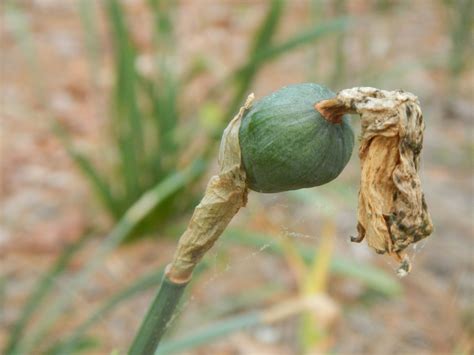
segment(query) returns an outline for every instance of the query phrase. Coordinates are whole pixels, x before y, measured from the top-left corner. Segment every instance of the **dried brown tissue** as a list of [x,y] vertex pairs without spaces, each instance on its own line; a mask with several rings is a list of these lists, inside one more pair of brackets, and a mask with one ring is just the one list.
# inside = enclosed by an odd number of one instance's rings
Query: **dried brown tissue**
[[425,127],[422,113],[418,99],[415,95],[402,91],[388,91],[367,87],[345,89],[338,93],[335,99],[326,100],[315,106],[325,116],[337,121],[334,117],[346,113],[358,113],[361,119],[361,132],[359,154],[361,165],[361,180],[359,194],[357,237],[352,237],[353,241],[360,242],[365,238],[369,246],[379,253],[387,253],[400,263],[397,273],[400,277],[406,275],[411,269],[411,264],[405,251],[408,246],[430,235],[433,230],[432,220],[428,212],[418,173],[420,168],[420,155],[423,143],[423,135]]

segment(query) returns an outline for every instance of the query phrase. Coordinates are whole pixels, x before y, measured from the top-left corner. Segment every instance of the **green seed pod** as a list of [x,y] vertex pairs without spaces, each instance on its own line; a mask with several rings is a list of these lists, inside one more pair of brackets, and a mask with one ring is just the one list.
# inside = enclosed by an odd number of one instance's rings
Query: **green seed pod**
[[287,86],[256,102],[244,116],[240,127],[239,136],[243,164],[247,175],[247,184],[254,191],[269,193],[312,187],[324,184],[336,178],[344,168],[350,159],[354,144],[354,135],[347,116],[332,121],[325,118],[315,109],[315,104],[322,100],[333,98],[335,94],[323,86],[311,83],[304,83]]

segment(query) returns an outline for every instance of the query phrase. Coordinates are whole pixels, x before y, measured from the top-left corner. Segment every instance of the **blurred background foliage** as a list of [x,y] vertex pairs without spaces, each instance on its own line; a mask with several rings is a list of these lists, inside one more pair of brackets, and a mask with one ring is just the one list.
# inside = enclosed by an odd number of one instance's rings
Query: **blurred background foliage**
[[[336,91],[351,86],[378,86],[388,89],[402,88],[417,93],[435,119],[427,124],[439,127],[427,135],[426,157],[435,166],[428,171],[428,178],[447,174],[441,167],[455,167],[457,176],[464,176],[472,164],[473,142],[458,133],[472,121],[472,71],[472,29],[473,0],[422,0],[418,2],[385,0],[221,1],[119,0],[57,2],[53,1],[11,1],[2,2],[2,51],[13,48],[1,72],[6,82],[21,81],[29,93],[18,109],[9,103],[3,115],[39,117],[45,124],[46,144],[67,155],[82,178],[66,183],[67,190],[49,199],[62,201],[64,194],[75,196],[73,201],[58,203],[63,214],[84,216],[77,221],[68,217],[51,253],[56,259],[43,274],[18,277],[32,268],[9,262],[0,281],[0,299],[15,299],[1,323],[5,354],[42,353],[50,354],[124,352],[173,252],[174,243],[202,194],[207,178],[215,171],[216,152],[222,131],[251,91],[260,96],[291,82],[312,81],[324,84]],[[405,286],[393,277],[395,266],[373,261],[369,252],[349,249],[348,234],[354,233],[358,179],[358,164],[354,161],[337,181],[320,188],[268,196],[250,195],[250,203],[199,269],[180,312],[160,353],[226,351],[226,340],[229,348],[247,353],[311,353],[328,352],[381,353],[371,337],[381,336],[371,322],[383,323],[386,336],[401,342],[401,351],[456,352],[467,355],[472,347],[472,306],[446,307],[446,311],[457,332],[434,342],[427,315],[442,302],[436,299],[421,313],[423,333],[396,331],[393,326],[404,324],[400,314],[410,314],[408,299],[415,292],[418,303],[444,285],[443,272],[435,268],[436,277],[428,276],[420,264],[419,278],[427,277],[434,286],[419,290],[416,275]],[[83,105],[67,112],[68,97],[57,93],[54,82],[67,77],[66,90]],[[47,47],[52,42],[75,54],[59,66]],[[78,51],[74,52],[60,32],[71,24]],[[52,230],[34,229],[24,240],[45,238]],[[350,325],[361,323],[360,339],[342,337],[355,331]],[[439,217],[440,232],[458,231]],[[459,138],[456,144],[440,143],[444,136]],[[253,337],[241,338],[244,329],[256,329]],[[16,169],[17,162],[5,159],[4,168]],[[430,193],[441,196],[446,192],[427,186]],[[430,50],[441,35],[441,50]],[[341,316],[349,326],[338,331]],[[390,354],[396,345],[382,341]],[[455,220],[463,231],[470,222]],[[454,123],[443,132],[444,119]],[[445,245],[433,245],[433,256]],[[57,241],[69,233],[69,243]],[[61,6],[65,6],[67,17],[61,18]],[[62,220],[52,213],[54,226]],[[16,190],[7,184],[6,196]],[[15,288],[23,278],[28,286]],[[86,181],[92,193],[80,187]],[[393,313],[383,313],[384,307],[392,307]],[[206,20],[214,31],[206,30]],[[123,242],[136,241],[120,248]]]

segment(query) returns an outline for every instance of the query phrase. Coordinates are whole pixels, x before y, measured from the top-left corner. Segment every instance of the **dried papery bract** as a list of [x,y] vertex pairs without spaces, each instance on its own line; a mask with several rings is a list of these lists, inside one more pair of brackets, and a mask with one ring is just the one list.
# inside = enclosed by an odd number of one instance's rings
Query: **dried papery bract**
[[366,238],[369,246],[373,247],[378,253],[388,253],[401,263],[398,272],[401,277],[410,271],[411,266],[407,256],[403,252],[408,246],[430,235],[433,229],[431,219],[427,209],[418,174],[423,140],[424,122],[418,99],[415,95],[401,91],[386,91],[368,87],[341,90],[334,99],[322,101],[315,106],[323,115],[332,121],[337,121],[339,115],[346,113],[358,113],[361,117],[361,141],[359,155],[361,162],[361,182],[359,194],[358,225],[358,237],[351,240],[359,242]]
[[192,271],[201,258],[212,246],[225,229],[232,218],[247,202],[247,194],[246,175],[241,162],[241,153],[238,135],[241,120],[245,111],[249,109],[254,98],[254,94],[250,94],[245,104],[224,131],[219,152],[219,160],[220,172],[209,180],[204,197],[196,208],[187,229],[181,237],[174,258],[167,275],[174,282],[187,281],[191,276]]

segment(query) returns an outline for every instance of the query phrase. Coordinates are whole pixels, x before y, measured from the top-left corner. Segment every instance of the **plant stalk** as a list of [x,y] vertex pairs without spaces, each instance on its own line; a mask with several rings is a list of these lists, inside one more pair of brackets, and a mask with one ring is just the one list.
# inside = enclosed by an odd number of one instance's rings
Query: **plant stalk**
[[240,146],[238,136],[241,118],[250,107],[254,97],[251,93],[245,104],[224,131],[220,147],[219,158],[220,172],[209,180],[204,197],[196,208],[186,230],[180,238],[173,260],[168,266],[162,283],[157,295],[142,324],[129,351],[131,355],[150,355],[154,353],[161,339],[172,320],[175,309],[186,286],[191,279],[194,268],[223,232],[235,214],[246,204],[248,191],[246,181],[246,175],[241,163]]
[[154,354],[160,340],[169,325],[173,319],[173,314],[180,300],[184,290],[188,282],[179,283],[171,281],[166,274],[165,274],[157,294],[151,306],[132,345],[129,352],[131,354]]

